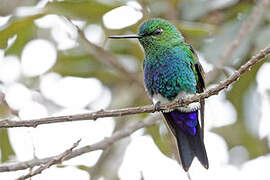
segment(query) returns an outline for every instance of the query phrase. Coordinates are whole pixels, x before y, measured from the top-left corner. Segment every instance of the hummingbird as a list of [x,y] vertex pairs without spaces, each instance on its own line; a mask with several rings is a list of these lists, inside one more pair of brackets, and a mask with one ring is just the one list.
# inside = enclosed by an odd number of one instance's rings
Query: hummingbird
[[[139,27],[138,34],[130,35],[109,36],[109,38],[115,39],[130,38],[134,38],[138,39],[144,50],[143,68],[144,74],[144,82],[146,90],[153,101],[156,111],[160,108],[160,103],[167,103],[199,93],[203,92],[205,88],[204,71],[192,46],[184,42],[184,38],[182,35],[173,24],[166,20],[160,19],[151,19],[142,23]],[[165,124],[176,140],[178,156],[180,160],[183,168],[187,173],[195,156],[205,168],[208,169],[209,165],[203,137],[204,129],[204,109],[205,103],[203,98],[200,102],[195,102],[183,107],[172,110],[161,111],[165,119]]]

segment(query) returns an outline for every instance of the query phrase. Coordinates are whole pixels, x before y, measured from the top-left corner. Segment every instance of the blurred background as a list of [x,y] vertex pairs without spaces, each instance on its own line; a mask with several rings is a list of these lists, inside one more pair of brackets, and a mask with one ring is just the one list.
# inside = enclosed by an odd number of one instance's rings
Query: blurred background
[[[122,0],[113,1],[103,0],[63,0],[59,1],[37,0],[0,0],[0,90],[1,94],[0,119],[9,118],[15,120],[24,120],[52,116],[84,113],[104,109],[113,109],[151,104],[142,85],[143,79],[142,67],[143,51],[137,40],[109,40],[108,35],[136,33],[140,23],[149,18],[157,17],[169,20],[175,24],[185,37],[185,41],[194,47],[206,72],[208,83],[207,88],[212,87],[242,65],[253,55],[270,43],[270,6],[261,6],[259,12],[264,12],[255,23],[249,19],[256,4],[261,1],[245,0]],[[256,179],[269,179],[270,155],[270,77],[270,62],[266,60],[254,66],[252,70],[242,76],[240,80],[220,93],[207,99],[205,121],[206,126],[205,141],[211,167],[207,171],[195,159],[189,171],[193,179]],[[51,167],[32,179],[70,179],[112,180],[121,179],[136,180],[187,179],[186,175],[176,161],[170,158],[172,150],[165,125],[159,124],[140,130],[112,145],[104,151],[94,151],[65,162],[61,165]],[[20,128],[0,129],[0,158],[1,164],[51,156],[56,155],[64,151],[80,138],[82,139],[79,147],[97,142],[126,127],[130,124],[146,118],[148,113],[117,118],[105,118],[95,121],[87,121],[42,125],[35,128]],[[257,24],[234,49],[222,65],[219,60],[226,52],[232,42],[239,34],[241,25],[247,21]],[[0,172],[0,180],[14,179],[30,171],[28,169],[14,172]]]

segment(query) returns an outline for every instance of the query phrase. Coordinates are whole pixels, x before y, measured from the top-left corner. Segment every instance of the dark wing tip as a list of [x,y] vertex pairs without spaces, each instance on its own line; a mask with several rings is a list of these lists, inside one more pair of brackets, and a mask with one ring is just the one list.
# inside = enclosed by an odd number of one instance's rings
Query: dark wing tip
[[188,172],[189,168],[187,168],[183,167],[184,171],[187,172]]
[[[209,165],[207,161],[207,164],[203,164],[201,163],[205,169],[209,169]],[[185,167],[182,165],[185,172],[188,172],[190,167]]]
[[209,165],[207,161],[207,164],[201,164],[206,168],[204,169],[209,169]]
[[190,167],[185,167],[182,165],[185,172],[188,172],[189,168]]

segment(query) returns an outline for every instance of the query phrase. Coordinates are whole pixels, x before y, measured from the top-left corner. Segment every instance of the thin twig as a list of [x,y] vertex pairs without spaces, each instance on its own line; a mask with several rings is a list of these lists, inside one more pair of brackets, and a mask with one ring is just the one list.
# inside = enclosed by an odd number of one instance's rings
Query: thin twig
[[253,8],[251,15],[247,18],[240,28],[238,35],[235,38],[228,46],[228,47],[222,56],[216,61],[214,70],[210,71],[207,77],[206,82],[211,82],[217,77],[219,73],[219,69],[228,63],[231,59],[232,55],[238,48],[242,43],[244,39],[246,39],[254,30],[261,20],[263,16],[265,9],[269,3],[269,0],[258,0],[258,1],[257,5]]
[[[37,127],[38,125],[55,123],[66,122],[86,120],[95,120],[99,118],[110,117],[117,117],[121,116],[128,115],[143,113],[150,113],[156,111],[154,105],[146,105],[148,106],[135,107],[113,110],[100,110],[95,112],[82,114],[63,116],[51,117],[29,120],[25,120],[15,121],[7,119],[0,121],[0,128],[26,127]],[[160,110],[165,110],[174,109],[181,106],[185,106],[191,103],[201,101],[199,100],[218,94],[222,90],[226,88],[233,83],[239,79],[241,75],[250,70],[252,66],[264,59],[270,52],[270,44],[267,47],[259,52],[243,65],[229,77],[225,80],[221,82],[216,86],[201,93],[181,100],[175,101],[171,103],[165,104],[161,104]]]
[[[89,152],[97,150],[103,150],[110,146],[110,145],[123,138],[128,136],[139,129],[143,128],[144,127],[148,127],[154,125],[160,118],[159,116],[155,115],[153,116],[149,116],[142,121],[140,121],[128,127],[122,129],[116,132],[111,136],[101,141],[94,144],[85,146],[74,150],[66,156],[65,157],[62,161],[65,161],[76,157]],[[4,172],[20,170],[34,167],[39,165],[46,164],[56,158],[60,156],[61,156],[61,153],[60,155],[39,159],[33,159],[28,161],[12,163],[8,163],[0,165],[0,172]]]
[[131,80],[136,83],[141,87],[143,88],[144,87],[142,81],[140,81],[138,77],[134,74],[130,72],[126,69],[120,64],[118,62],[116,58],[111,54],[103,49],[103,48],[96,45],[89,41],[86,37],[83,31],[68,18],[67,17],[63,17],[63,19],[70,23],[78,33],[80,37],[85,43],[87,47],[86,46],[86,50],[90,52],[93,55],[100,61],[106,65],[113,68],[113,69],[118,71],[125,77]]
[[66,157],[72,153],[73,149],[77,147],[80,144],[78,143],[82,140],[78,140],[77,142],[73,144],[73,146],[57,156],[53,158],[51,158],[51,160],[46,163],[44,164],[46,165],[41,165],[40,167],[33,171],[29,172],[29,173],[18,178],[16,179],[19,180],[24,180],[31,177],[41,173],[46,169],[47,169],[53,165],[61,163],[65,158]]

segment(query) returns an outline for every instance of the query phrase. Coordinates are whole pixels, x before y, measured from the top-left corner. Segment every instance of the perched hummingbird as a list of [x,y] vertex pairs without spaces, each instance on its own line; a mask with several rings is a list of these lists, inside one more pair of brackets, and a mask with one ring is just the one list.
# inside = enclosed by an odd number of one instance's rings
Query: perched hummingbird
[[[145,52],[145,56],[143,61],[144,79],[145,86],[148,93],[153,100],[156,108],[158,109],[161,103],[167,103],[177,99],[186,97],[198,93],[203,92],[205,87],[204,74],[202,67],[199,62],[196,54],[192,47],[184,42],[184,38],[174,25],[167,21],[162,19],[152,19],[142,23],[139,28],[138,34],[133,35],[109,36],[109,38],[117,39],[124,38],[137,38],[143,47]],[[193,103],[185,107],[180,107],[174,110],[166,111],[162,112],[165,118],[165,124],[176,139],[180,159],[184,170],[188,171],[195,156],[196,156],[203,166],[208,169],[208,160],[203,139],[204,123],[204,99],[199,102]]]

